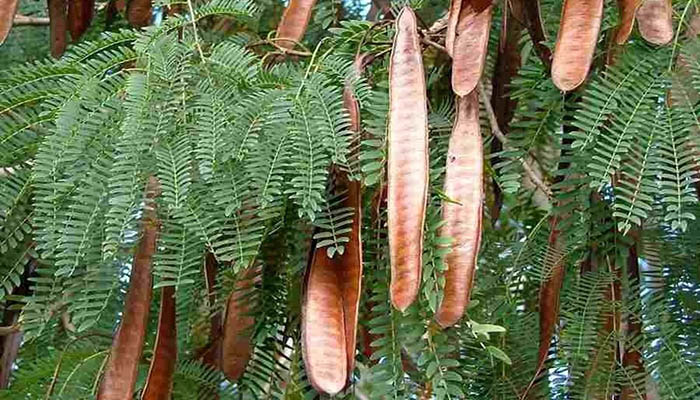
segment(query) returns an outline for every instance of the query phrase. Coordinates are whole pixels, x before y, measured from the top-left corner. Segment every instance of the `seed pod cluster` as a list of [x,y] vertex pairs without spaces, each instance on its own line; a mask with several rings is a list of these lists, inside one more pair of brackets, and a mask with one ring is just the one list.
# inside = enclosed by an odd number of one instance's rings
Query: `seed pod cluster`
[[565,0],[563,7],[561,20],[553,57],[552,70],[552,78],[555,85],[563,91],[572,91],[582,84],[587,76],[594,56],[603,14],[603,0]]
[[143,212],[142,227],[142,236],[134,256],[129,287],[125,301],[122,320],[114,339],[109,357],[97,396],[97,400],[122,400],[132,398],[135,383],[138,377],[138,366],[141,356],[148,323],[152,291],[151,263],[156,250],[156,245],[159,228],[155,199],[161,193],[158,181],[155,177],[150,176],[146,188],[146,207]]
[[290,0],[289,4],[285,10],[277,29],[277,39],[282,39],[276,43],[281,47],[291,49],[295,47],[296,43],[300,42],[303,38],[312,14],[312,10],[317,0]]
[[483,184],[483,149],[479,123],[479,101],[476,89],[466,96],[457,98],[457,114],[449,144],[444,192],[452,200],[443,204],[443,217],[444,223],[440,235],[453,238],[452,251],[446,256],[447,271],[445,275],[444,297],[435,315],[436,321],[443,327],[448,327],[458,322],[464,313],[468,303],[473,283],[481,236]]
[[426,87],[422,56],[415,13],[408,7],[404,7],[397,17],[396,30],[390,62],[389,78],[390,82],[390,103],[388,141],[388,192],[387,196],[389,245],[390,251],[391,277],[390,291],[392,304],[398,309],[404,311],[416,298],[420,286],[422,263],[423,229],[426,211],[428,183],[428,129]]

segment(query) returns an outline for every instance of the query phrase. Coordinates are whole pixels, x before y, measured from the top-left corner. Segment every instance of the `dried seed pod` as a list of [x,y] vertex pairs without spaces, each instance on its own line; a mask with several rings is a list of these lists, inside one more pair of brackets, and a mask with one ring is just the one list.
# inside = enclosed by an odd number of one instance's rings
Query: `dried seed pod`
[[260,274],[260,268],[249,268],[239,272],[239,276],[235,283],[234,292],[229,296],[223,330],[222,349],[222,370],[227,377],[232,380],[238,380],[243,374],[252,353],[252,332],[255,323],[255,319],[252,313],[255,306],[255,300],[253,292],[255,288],[255,283]]
[[151,0],[129,0],[127,3],[126,12],[126,16],[128,21],[132,26],[137,27],[144,27],[150,24],[152,16],[152,4]]
[[422,57],[417,28],[416,16],[409,7],[404,7],[397,18],[396,25],[397,32],[393,45],[389,75],[390,83],[390,108],[388,138],[388,226],[391,272],[391,301],[396,308],[403,311],[415,300],[420,286],[422,263],[423,229],[426,209],[428,182],[428,133],[426,88]]
[[[312,241],[312,253],[306,277],[302,313],[302,323],[304,358],[310,382],[319,391],[331,394],[339,392],[346,384],[354,368],[355,360],[357,329],[362,270],[361,219],[361,182],[349,180],[348,173],[334,167],[333,174],[336,184],[335,191],[348,194],[341,207],[353,208],[353,220],[343,255],[336,253],[334,258],[329,258],[326,249],[316,249],[316,243]],[[354,134],[354,141],[358,140],[361,130],[359,105],[350,87],[346,85],[343,95],[343,103],[350,116],[350,127]],[[364,66],[364,56],[359,56],[355,63],[356,74],[360,74]],[[325,345],[336,346],[331,349]],[[339,304],[341,308],[332,308]]]
[[618,0],[618,8],[620,16],[620,23],[615,34],[615,42],[619,45],[626,43],[631,33],[634,26],[636,12],[640,4],[640,0]]
[[66,0],[48,0],[48,12],[50,20],[50,47],[51,55],[55,58],[60,58],[65,51],[67,45],[66,34],[67,27],[66,10]]
[[447,270],[445,274],[445,282],[444,297],[435,315],[436,320],[441,327],[448,327],[456,323],[463,315],[469,300],[473,282],[481,237],[483,182],[483,152],[479,121],[479,100],[476,90],[463,97],[457,99],[457,115],[449,144],[444,192],[452,201],[443,203],[443,219],[445,223],[441,230],[441,235],[453,238],[452,250],[446,257]]
[[551,67],[552,57],[551,50],[543,43],[547,40],[546,31],[542,20],[540,2],[539,0],[533,0],[523,5],[523,11],[527,20],[527,28],[539,58],[546,66]]
[[135,383],[138,376],[138,366],[141,356],[148,323],[152,291],[151,263],[156,250],[156,243],[159,230],[159,223],[157,215],[155,200],[160,191],[158,180],[150,176],[146,188],[146,197],[147,203],[143,213],[142,226],[142,236],[134,256],[129,288],[126,296],[121,324],[114,338],[110,354],[97,396],[97,400],[122,400],[132,398]]
[[448,17],[446,37],[446,49],[449,55],[452,56],[456,36],[458,35],[457,28],[462,10],[468,8],[476,13],[480,13],[492,4],[492,0],[451,0],[450,7],[448,13]]
[[290,0],[289,4],[285,10],[277,30],[277,39],[290,39],[288,40],[280,40],[276,43],[281,47],[290,49],[294,48],[296,44],[302,40],[305,34],[309,22],[311,18],[313,8],[317,0]]
[[13,25],[14,17],[15,16],[19,0],[5,0],[0,3],[0,44],[4,43]]
[[477,85],[484,69],[487,52],[492,15],[492,7],[488,6],[480,12],[470,5],[461,7],[458,23],[455,28],[456,35],[454,41],[452,52],[453,59],[452,72],[452,89],[459,96],[464,96],[472,92]]
[[176,363],[177,355],[176,312],[175,290],[173,286],[169,286],[161,288],[161,296],[160,311],[155,346],[147,378],[141,399],[144,400],[170,400]]
[[68,28],[73,42],[77,42],[79,39],[88,28],[92,20],[95,3],[94,0],[73,0],[68,2]]
[[642,4],[637,11],[637,17],[639,30],[643,38],[650,43],[657,45],[663,45],[669,43],[673,38],[672,6],[670,0],[644,0]]
[[550,223],[551,232],[548,240],[549,252],[547,260],[552,263],[550,275],[543,283],[540,289],[539,298],[540,334],[539,353],[538,351],[537,374],[541,370],[545,363],[553,334],[559,318],[559,297],[564,277],[565,269],[561,257],[563,250],[563,240],[560,236],[561,232],[557,229],[558,217],[552,217]]
[[552,64],[552,78],[556,86],[563,91],[570,91],[581,85],[587,77],[594,55],[602,20],[603,6],[603,0],[565,0]]

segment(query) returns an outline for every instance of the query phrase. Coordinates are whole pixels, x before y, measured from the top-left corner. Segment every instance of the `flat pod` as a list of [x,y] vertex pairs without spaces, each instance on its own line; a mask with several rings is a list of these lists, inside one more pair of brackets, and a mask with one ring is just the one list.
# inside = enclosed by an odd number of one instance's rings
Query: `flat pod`
[[71,35],[73,42],[77,42],[79,39],[89,27],[92,20],[94,7],[95,5],[94,0],[73,0],[68,2],[68,29]]
[[348,379],[347,344],[344,314],[343,291],[333,260],[328,258],[325,249],[318,251],[313,251],[308,269],[305,278],[305,287],[302,305],[302,345],[304,361],[308,378],[311,384],[320,392],[332,395],[336,394],[344,388]]
[[4,43],[13,25],[14,17],[15,16],[19,0],[2,0],[0,3],[0,44]]
[[559,299],[565,271],[564,266],[558,255],[563,249],[563,244],[560,231],[557,228],[558,218],[552,217],[550,221],[550,235],[548,241],[550,252],[547,258],[548,262],[552,262],[550,275],[543,283],[540,289],[539,298],[539,315],[540,335],[537,368],[538,374],[544,365],[559,316]]
[[174,286],[168,286],[161,289],[161,298],[160,309],[155,346],[147,378],[141,399],[144,400],[170,400],[172,389],[177,356],[176,310],[175,291]]
[[450,3],[450,7],[448,11],[448,16],[446,36],[446,49],[449,55],[453,56],[453,49],[457,32],[457,25],[458,25],[462,9],[470,8],[472,10],[478,13],[483,11],[492,4],[492,0],[452,0]]
[[234,289],[228,300],[223,330],[221,367],[225,375],[230,379],[235,381],[241,378],[252,354],[252,332],[255,323],[255,319],[252,313],[254,308],[255,300],[253,292],[255,288],[255,282],[260,272],[259,268],[249,268],[239,272],[239,277],[235,283]]
[[669,43],[673,38],[672,6],[670,0],[645,0],[637,11],[637,17],[640,33],[645,40],[652,44],[661,45]]
[[563,91],[570,91],[581,85],[587,77],[594,55],[601,24],[603,9],[603,0],[565,0],[557,40],[553,57],[552,70],[552,78],[556,86]]
[[148,323],[152,291],[151,267],[153,255],[155,254],[159,225],[154,198],[160,193],[157,178],[150,176],[146,188],[146,205],[142,222],[142,236],[134,256],[129,287],[125,300],[122,321],[114,338],[110,354],[97,396],[97,400],[123,400],[132,398],[135,383],[138,377],[138,367],[141,356]]
[[453,91],[459,96],[464,96],[472,92],[478,84],[484,69],[487,52],[492,15],[492,7],[488,7],[481,11],[477,11],[470,6],[462,7],[456,31],[453,48],[452,83]]
[[48,0],[48,13],[50,21],[50,49],[51,55],[55,58],[60,58],[66,49],[67,43],[66,36],[67,28],[66,5],[66,0]]
[[285,10],[277,30],[277,39],[290,39],[288,40],[281,40],[276,43],[281,47],[291,49],[295,47],[296,43],[301,42],[305,34],[309,22],[311,18],[313,8],[317,0],[290,0],[289,4]]
[[615,42],[619,45],[624,44],[628,39],[634,26],[636,12],[640,4],[640,0],[618,0],[618,7],[620,18],[620,23],[615,34]]
[[437,323],[444,328],[453,325],[459,321],[467,307],[473,283],[481,238],[483,183],[483,147],[479,122],[479,101],[476,90],[457,100],[457,116],[449,142],[444,190],[445,194],[454,201],[443,202],[443,218],[444,224],[441,230],[441,236],[452,237],[454,241],[451,246],[451,252],[446,255],[447,270],[445,274],[444,296],[435,316]]
[[387,196],[389,245],[390,249],[391,279],[390,290],[392,304],[402,312],[415,300],[419,290],[422,264],[423,231],[426,209],[428,181],[428,130],[426,88],[422,57],[417,28],[416,16],[409,7],[404,7],[397,18],[396,29],[390,63],[390,104],[388,138],[388,192]]

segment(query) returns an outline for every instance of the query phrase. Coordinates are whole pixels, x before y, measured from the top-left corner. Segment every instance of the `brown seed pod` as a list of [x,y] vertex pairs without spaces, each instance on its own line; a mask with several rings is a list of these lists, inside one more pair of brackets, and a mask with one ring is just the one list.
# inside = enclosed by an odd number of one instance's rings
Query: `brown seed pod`
[[280,40],[276,43],[281,47],[291,49],[295,47],[296,43],[301,42],[305,34],[309,22],[311,18],[313,8],[317,0],[290,0],[289,4],[285,10],[277,30],[277,39],[290,39],[288,40]]
[[[316,243],[312,241],[312,253],[306,276],[302,312],[302,328],[303,354],[309,380],[318,391],[331,394],[337,393],[344,388],[354,368],[355,360],[358,317],[362,271],[361,216],[361,182],[350,180],[346,172],[334,167],[335,190],[348,194],[341,207],[353,208],[353,220],[344,252],[329,259],[326,249],[316,249]],[[350,128],[354,133],[354,140],[359,139],[361,127],[359,105],[350,87],[346,85],[343,95],[343,103],[350,116]],[[356,73],[361,74],[365,58],[362,54],[356,59],[355,66]],[[331,349],[325,345],[335,346]]]
[[177,357],[176,309],[175,292],[173,285],[161,288],[161,296],[160,311],[155,346],[147,378],[141,399],[144,400],[170,400]]
[[447,201],[443,203],[443,219],[445,223],[441,230],[441,235],[453,238],[452,250],[446,257],[447,270],[445,277],[444,297],[434,317],[441,327],[448,327],[458,322],[463,315],[469,300],[474,278],[481,237],[483,184],[483,147],[479,122],[479,101],[476,89],[466,96],[457,98],[457,115],[449,144],[444,193],[455,202]]
[[449,55],[452,56],[455,39],[458,33],[457,28],[462,10],[468,8],[479,14],[492,4],[492,0],[452,0],[448,12],[448,18],[446,36],[446,49]]
[[640,33],[645,40],[652,44],[659,45],[663,45],[669,43],[673,38],[672,4],[670,0],[644,0],[637,12],[637,18]]
[[640,4],[640,0],[618,0],[618,8],[620,16],[620,23],[615,34],[615,43],[619,45],[626,43],[631,33],[634,26],[636,12]]
[[19,0],[3,0],[0,4],[0,44],[4,43],[12,27],[18,4]]
[[90,25],[93,15],[94,7],[95,5],[94,0],[73,0],[68,2],[68,28],[73,42],[77,42]]
[[222,344],[222,370],[227,377],[234,381],[240,379],[244,372],[252,353],[252,331],[256,320],[252,314],[255,307],[254,288],[260,274],[260,268],[249,268],[239,272],[239,276],[235,283],[234,289],[229,298],[226,310],[226,317],[224,322]]
[[601,25],[603,9],[603,0],[565,0],[557,40],[553,57],[552,70],[552,78],[555,85],[563,91],[570,91],[581,85],[586,78],[592,62]]
[[553,263],[548,279],[543,283],[540,289],[539,298],[540,334],[537,368],[537,374],[542,369],[547,357],[552,337],[559,318],[559,297],[565,273],[565,269],[561,258],[561,254],[563,250],[563,241],[560,236],[561,232],[557,229],[558,217],[552,217],[550,223],[551,230],[548,242],[549,247],[547,260]]
[[422,265],[423,230],[426,210],[428,182],[428,132],[426,88],[422,57],[418,34],[416,17],[412,9],[404,7],[397,18],[396,29],[390,63],[390,108],[388,138],[388,192],[387,196],[389,245],[390,249],[391,279],[390,291],[392,304],[402,312],[416,299],[420,285]]
[[66,0],[48,0],[48,12],[50,20],[50,47],[51,55],[55,58],[60,58],[63,54],[67,45],[66,32],[67,28],[66,9]]
[[144,27],[150,24],[152,16],[152,4],[151,0],[129,0],[127,3],[126,12],[126,16],[128,21],[132,26],[137,27]]
[[455,28],[456,33],[452,50],[453,61],[452,70],[452,89],[459,96],[464,96],[472,92],[477,85],[484,69],[487,52],[492,15],[492,9],[490,5],[479,12],[470,5],[461,7],[458,23]]
[[135,383],[138,376],[138,366],[141,356],[148,323],[152,291],[151,263],[156,250],[156,243],[159,230],[159,223],[157,215],[155,200],[160,191],[158,180],[150,176],[146,188],[146,197],[147,203],[143,213],[142,226],[142,236],[134,256],[129,288],[125,301],[122,321],[114,339],[109,357],[97,396],[97,400],[122,400],[132,398]]

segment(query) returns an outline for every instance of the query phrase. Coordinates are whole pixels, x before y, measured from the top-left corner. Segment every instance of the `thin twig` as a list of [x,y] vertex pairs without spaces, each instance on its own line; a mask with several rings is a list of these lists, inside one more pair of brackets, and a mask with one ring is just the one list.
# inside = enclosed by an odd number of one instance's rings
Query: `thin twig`
[[[270,45],[276,48],[280,52],[284,54],[288,54],[293,55],[304,57],[308,57],[313,54],[309,51],[300,51],[292,49],[285,48],[274,42],[279,41],[291,41],[290,39],[282,38],[271,38],[259,41],[247,45],[246,48],[251,48],[263,45]],[[295,44],[302,45],[296,41]]]
[[0,329],[0,336],[5,336],[10,335],[16,333],[20,331],[20,327],[17,323],[13,325],[7,326],[1,326]]
[[188,7],[189,9],[190,17],[192,20],[192,24],[194,35],[195,43],[199,53],[201,59],[203,63],[205,63],[205,59],[201,46],[198,35],[194,10],[191,0],[187,0]]
[[13,20],[13,26],[42,26],[49,25],[50,21],[48,17],[35,17],[16,14]]
[[[502,143],[504,147],[507,145],[508,140],[499,128],[496,116],[489,100],[487,97],[482,83],[479,83],[479,90],[489,121],[493,135]],[[525,172],[536,187],[546,194],[550,199],[553,195],[551,190],[541,178],[537,174],[527,162],[524,158],[520,158],[519,160],[522,165]]]

